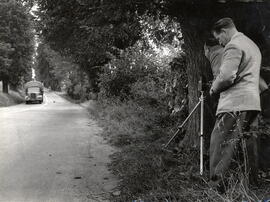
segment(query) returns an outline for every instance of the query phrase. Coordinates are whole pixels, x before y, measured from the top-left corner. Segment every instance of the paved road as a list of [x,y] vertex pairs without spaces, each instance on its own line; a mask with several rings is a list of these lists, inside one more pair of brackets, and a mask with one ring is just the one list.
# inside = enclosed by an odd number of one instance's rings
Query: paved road
[[109,154],[113,153],[113,148],[107,145],[100,136],[101,129],[96,124],[89,116],[86,110],[80,106],[69,102],[52,92],[47,92],[44,103],[40,105],[39,104],[27,105],[23,104],[6,108],[0,108],[0,202],[48,202],[91,201],[102,201],[103,196],[113,189],[116,185],[116,179],[111,175],[106,166],[109,161]]

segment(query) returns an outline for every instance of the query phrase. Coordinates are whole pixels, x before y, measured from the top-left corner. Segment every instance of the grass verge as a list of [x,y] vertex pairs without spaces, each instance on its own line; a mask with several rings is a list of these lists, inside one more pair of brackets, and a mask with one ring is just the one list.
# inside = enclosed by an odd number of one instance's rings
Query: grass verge
[[17,91],[9,90],[9,94],[3,93],[2,90],[2,81],[0,81],[0,107],[6,107],[22,103],[23,101],[24,103],[24,96],[22,92],[21,91]]
[[96,104],[96,106],[89,109],[90,113],[95,116],[104,130],[104,136],[114,145],[121,149],[112,156],[112,161],[110,167],[114,174],[120,178],[119,190],[121,194],[118,196],[113,196],[110,201],[139,201],[143,202],[150,201],[230,201],[255,201],[270,198],[270,184],[266,182],[262,181],[259,186],[248,189],[241,182],[235,181],[231,181],[228,186],[228,191],[222,195],[210,188],[207,182],[208,173],[201,177],[198,172],[199,168],[199,154],[197,150],[184,150],[175,154],[163,150],[162,146],[168,139],[172,132],[173,121],[165,108],[141,104],[131,101],[125,103],[116,101],[104,101]]
[[19,92],[14,91],[10,91],[9,94],[4,93],[0,92],[0,107],[6,107],[22,103],[23,101],[24,103],[24,100],[23,95]]

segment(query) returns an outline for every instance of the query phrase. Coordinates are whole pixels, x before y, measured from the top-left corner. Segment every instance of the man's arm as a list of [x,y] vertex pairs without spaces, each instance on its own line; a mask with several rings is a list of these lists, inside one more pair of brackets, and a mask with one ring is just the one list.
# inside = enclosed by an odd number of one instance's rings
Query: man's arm
[[224,51],[223,60],[221,65],[219,74],[216,78],[212,84],[210,91],[210,94],[217,93],[219,93],[223,91],[229,87],[233,84],[237,76],[238,69],[242,58],[242,51],[239,49],[234,45],[231,44],[226,47]]
[[260,93],[264,92],[267,88],[268,90],[268,86],[264,79],[260,76],[259,81],[259,87]]

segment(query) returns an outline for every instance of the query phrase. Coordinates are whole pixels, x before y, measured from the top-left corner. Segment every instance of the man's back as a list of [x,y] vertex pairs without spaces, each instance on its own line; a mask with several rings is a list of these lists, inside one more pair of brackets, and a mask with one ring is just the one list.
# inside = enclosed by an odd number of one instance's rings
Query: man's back
[[[228,88],[221,92],[220,97],[217,113],[236,111],[256,110],[260,111],[259,83],[259,76],[261,61],[261,54],[259,49],[256,44],[243,34],[238,32],[234,35],[229,43],[225,46],[222,60],[222,64],[223,68],[227,68],[231,66],[236,66],[234,78],[233,84]],[[223,73],[226,74],[226,69]]]

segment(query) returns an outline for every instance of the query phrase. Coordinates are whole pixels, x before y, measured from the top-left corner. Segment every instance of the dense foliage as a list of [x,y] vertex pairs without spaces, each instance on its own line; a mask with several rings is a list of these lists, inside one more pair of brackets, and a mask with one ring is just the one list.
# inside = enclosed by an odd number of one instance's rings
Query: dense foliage
[[[183,140],[182,144],[187,152],[182,152],[175,158],[170,158],[160,150],[161,145],[176,128],[177,123],[182,120],[198,101],[199,96],[198,85],[200,77],[206,82],[212,79],[210,69],[203,52],[204,41],[208,34],[212,22],[222,17],[232,17],[239,29],[253,39],[259,46],[263,54],[263,66],[269,65],[269,3],[243,3],[251,1],[239,0],[167,0],[140,0],[136,1],[106,0],[89,1],[85,0],[58,1],[48,0],[37,0],[39,7],[37,22],[38,33],[43,42],[40,47],[39,70],[42,77],[50,83],[56,79],[59,86],[63,85],[58,81],[66,80],[70,82],[67,92],[75,98],[80,98],[91,91],[99,94],[99,108],[97,108],[100,117],[104,122],[104,132],[118,146],[122,146],[122,150],[115,158],[112,167],[122,180],[120,185],[124,201],[131,200],[144,196],[153,197],[158,201],[170,199],[171,194],[159,197],[156,195],[170,191],[178,193],[173,200],[191,197],[193,201],[199,198],[203,200],[208,197],[209,191],[203,192],[202,188],[209,189],[202,180],[197,178],[198,154],[196,148],[198,141],[199,118],[197,113],[192,118],[185,136],[180,136]],[[208,143],[213,119],[210,115],[212,106],[205,102],[210,106],[206,111],[205,132]],[[62,58],[70,58],[75,65],[69,69],[57,62],[59,53]],[[55,74],[61,69],[69,75],[63,79]],[[231,198],[240,199],[233,183]],[[186,192],[187,187],[191,194],[187,197]]]
[[0,42],[1,46],[0,51],[0,78],[3,82],[3,89],[6,93],[8,91],[7,84],[9,83],[11,87],[15,88],[21,84],[25,80],[29,79],[31,72],[33,52],[33,31],[32,27],[31,16],[29,13],[29,8],[21,2],[12,0],[0,1]]
[[[209,0],[205,1],[195,0],[191,1],[183,0],[174,0],[168,1],[154,0],[140,1],[103,0],[95,1],[75,0],[69,1],[37,0],[40,9],[38,16],[39,33],[50,46],[62,54],[71,56],[88,77],[91,91],[96,92],[100,91],[98,82],[103,81],[99,77],[103,70],[104,65],[110,66],[109,62],[120,62],[123,57],[122,52],[131,47],[140,39],[144,46],[147,50],[149,44],[145,43],[142,39],[147,38],[156,44],[163,43],[166,41],[172,44],[174,37],[169,34],[164,37],[164,32],[163,28],[156,19],[167,18],[168,22],[172,20],[176,21],[181,24],[181,31],[184,41],[183,50],[186,56],[188,91],[188,102],[189,110],[192,110],[199,98],[198,83],[200,76],[203,76],[203,80],[207,82],[212,79],[209,65],[203,54],[203,46],[205,38],[208,36],[210,27],[213,22],[219,18],[226,16],[232,17],[235,21],[238,28],[253,39],[259,46],[263,53],[263,65],[269,65],[269,19],[269,3],[265,2],[260,4],[250,3],[246,3],[242,0],[235,0],[231,1],[221,0]],[[195,141],[199,125],[199,118],[197,113],[190,123],[186,145],[195,146],[199,143]],[[145,21],[147,26],[141,26],[145,23],[141,20],[147,12],[150,17]],[[129,87],[123,84],[124,90],[117,89],[118,93],[129,91]],[[134,75],[127,75],[126,79],[130,79],[130,82],[135,82]],[[118,80],[116,76],[117,82],[113,85],[121,85],[124,81]],[[174,30],[173,26],[167,29]],[[113,95],[117,92],[109,92]],[[208,122],[214,122],[210,118]],[[206,129],[210,131],[211,127]],[[163,23],[166,25],[171,23]],[[147,33],[151,30],[151,34]]]
[[[45,1],[38,1],[39,9],[40,9],[38,23],[41,35],[52,48],[62,53],[62,54],[71,56],[84,72],[88,75],[93,91],[98,91],[96,81],[98,72],[100,72],[101,66],[107,63],[111,58],[111,54],[115,55],[119,53],[119,48],[123,49],[133,44],[139,37],[139,26],[135,9],[128,4],[117,1],[78,1],[74,0],[70,1],[55,1],[49,0]],[[134,11],[131,13],[131,9]]]

